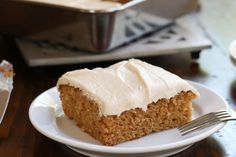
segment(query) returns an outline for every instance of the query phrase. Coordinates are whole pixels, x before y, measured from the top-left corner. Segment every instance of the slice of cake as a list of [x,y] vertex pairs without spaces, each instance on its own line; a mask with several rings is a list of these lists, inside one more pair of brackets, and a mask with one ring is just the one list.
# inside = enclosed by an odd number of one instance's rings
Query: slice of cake
[[12,64],[4,60],[0,63],[0,124],[2,120],[6,110],[10,95],[11,92],[13,88],[13,77],[14,73],[13,72],[13,68]]
[[92,70],[86,69],[77,70],[66,73],[60,77],[57,83],[57,87],[59,91],[63,109],[66,116],[72,119],[74,119],[80,128],[105,145],[114,145],[126,141],[138,138],[151,133],[154,132],[176,127],[184,124],[190,121],[192,116],[192,100],[200,94],[189,83],[177,76],[159,67],[151,65],[140,60],[134,59],[130,59],[130,60],[117,63],[106,68],[96,68]]

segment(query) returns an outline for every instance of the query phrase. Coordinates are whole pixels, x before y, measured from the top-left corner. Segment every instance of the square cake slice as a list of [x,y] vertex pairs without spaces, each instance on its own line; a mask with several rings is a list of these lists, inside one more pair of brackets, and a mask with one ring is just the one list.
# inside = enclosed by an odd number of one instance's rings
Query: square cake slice
[[161,68],[136,59],[132,59],[119,62],[106,68],[84,69],[68,72],[61,76],[56,84],[59,91],[63,109],[66,116],[75,120],[77,124],[80,128],[105,145],[114,145],[126,141],[135,139],[151,133],[179,126],[184,124],[190,121],[192,116],[192,100],[200,95],[197,90],[186,81],[175,75]]
[[0,122],[1,124],[4,115],[7,108],[10,95],[11,92],[13,88],[13,74],[14,76],[13,68],[12,64],[8,62],[5,60],[3,60],[0,64]]

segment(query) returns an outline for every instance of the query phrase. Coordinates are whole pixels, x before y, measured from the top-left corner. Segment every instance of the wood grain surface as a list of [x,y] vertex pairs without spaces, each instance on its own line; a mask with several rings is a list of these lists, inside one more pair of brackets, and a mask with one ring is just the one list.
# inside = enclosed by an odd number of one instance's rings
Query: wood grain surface
[[[106,67],[116,62],[116,61],[103,62],[65,66],[44,67],[36,68],[29,68],[25,63],[19,51],[12,38],[6,37],[0,38],[0,60],[5,59],[13,63],[16,74],[14,78],[14,87],[6,114],[0,126],[0,157],[30,157],[34,156],[39,157],[44,156],[51,157],[55,156],[59,157],[63,156],[72,157],[83,157],[84,155],[75,153],[63,145],[49,139],[38,132],[30,123],[28,115],[28,110],[31,103],[38,94],[56,85],[57,78],[67,71],[82,68]],[[203,5],[199,19],[201,29],[203,29],[208,37],[212,40],[213,44],[212,48],[202,51],[198,60],[192,60],[188,54],[177,54],[165,56],[151,57],[141,58],[143,60],[155,65],[160,66],[186,79],[192,80],[203,84],[214,90],[223,96],[232,108],[236,109],[236,68],[228,52],[228,45],[236,36],[236,25],[232,19],[236,12],[236,6],[233,0],[226,1],[217,0],[213,1],[202,1]],[[207,138],[194,144],[193,146],[182,152],[172,157],[236,157],[236,122],[229,122],[224,128]],[[229,12],[225,12],[226,8]]]

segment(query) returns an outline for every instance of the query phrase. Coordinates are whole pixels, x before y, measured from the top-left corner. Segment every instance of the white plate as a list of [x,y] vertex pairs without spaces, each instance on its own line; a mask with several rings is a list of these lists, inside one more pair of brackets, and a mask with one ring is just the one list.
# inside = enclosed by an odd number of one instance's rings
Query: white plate
[[[29,114],[30,120],[33,125],[39,132],[52,139],[56,141],[70,146],[82,153],[85,152],[84,154],[94,154],[106,156],[128,156],[133,155],[138,156],[138,154],[141,156],[152,156],[156,154],[162,155],[161,152],[176,152],[176,153],[192,144],[201,140],[209,136],[215,132],[223,127],[225,123],[222,123],[203,130],[198,132],[193,133],[183,137],[179,133],[177,129],[172,129],[164,131],[158,133],[154,133],[136,140],[131,141],[122,143],[115,146],[104,146],[102,145],[87,134],[80,130],[73,121],[67,118],[64,114],[61,108],[61,104],[58,93],[57,89],[54,87],[44,92],[37,97],[32,103],[29,110]],[[193,118],[198,117],[210,112],[228,108],[226,101],[218,94],[210,89],[198,83],[190,82],[199,92],[201,94],[200,98],[195,100],[193,106]]]
[[134,154],[136,153],[128,154],[110,154],[101,152],[97,152],[86,150],[85,151],[74,147],[68,146],[67,147],[78,153],[83,154],[90,157],[114,157],[112,156],[117,157],[115,156],[122,157],[128,157],[132,156],[139,157],[164,157],[179,153],[180,152],[185,150],[191,146],[193,146],[191,145],[193,144],[182,147],[174,149],[170,149],[162,151],[153,152],[147,153],[140,153]]

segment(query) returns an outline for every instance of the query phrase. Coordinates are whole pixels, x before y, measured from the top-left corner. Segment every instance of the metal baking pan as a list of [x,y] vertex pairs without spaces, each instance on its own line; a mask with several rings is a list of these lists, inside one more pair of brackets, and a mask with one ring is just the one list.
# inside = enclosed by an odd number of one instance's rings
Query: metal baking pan
[[[169,0],[120,0],[122,4],[120,7],[103,10],[89,10],[83,9],[73,6],[69,6],[65,4],[61,4],[49,3],[53,0],[41,0],[24,0],[18,1],[5,2],[5,7],[1,3],[0,10],[3,9],[0,13],[10,16],[7,12],[6,5],[10,5],[11,9],[16,11],[15,12],[20,17],[14,18],[18,20],[18,24],[11,22],[20,28],[15,27],[11,30],[9,26],[5,28],[6,31],[0,27],[0,31],[7,32],[16,36],[38,41],[43,44],[47,44],[47,43],[65,46],[73,48],[100,53],[109,51],[124,44],[126,44],[143,36],[151,33],[171,24],[176,17],[196,8],[195,2],[187,0],[179,0],[173,5],[173,1]],[[181,9],[182,6],[186,7]]]

